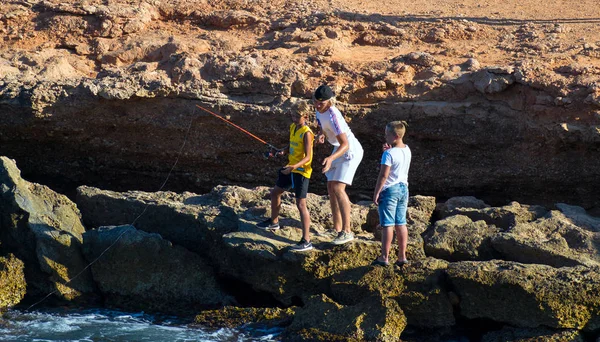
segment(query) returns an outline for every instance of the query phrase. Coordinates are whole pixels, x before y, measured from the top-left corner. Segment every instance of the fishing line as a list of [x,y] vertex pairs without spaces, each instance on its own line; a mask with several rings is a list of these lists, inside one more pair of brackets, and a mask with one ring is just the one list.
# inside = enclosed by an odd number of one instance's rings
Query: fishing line
[[[148,202],[145,207],[143,211],[134,219],[132,223],[128,225],[126,229],[124,229],[111,245],[110,245],[97,257],[78,273],[63,284],[61,284],[65,286],[74,280],[78,277],[92,265],[98,261],[108,250],[114,246],[125,233],[129,231],[141,216],[145,213],[149,206],[150,206],[151,202]],[[163,189],[170,177],[179,160],[185,146],[187,142],[194,118],[195,114],[195,108],[186,132],[183,143],[179,151],[176,159],[174,163],[168,173],[166,178],[160,187],[157,191],[158,193]],[[48,294],[40,300],[27,308],[28,311],[35,306],[41,303],[45,300],[52,295],[58,293],[58,288]]]

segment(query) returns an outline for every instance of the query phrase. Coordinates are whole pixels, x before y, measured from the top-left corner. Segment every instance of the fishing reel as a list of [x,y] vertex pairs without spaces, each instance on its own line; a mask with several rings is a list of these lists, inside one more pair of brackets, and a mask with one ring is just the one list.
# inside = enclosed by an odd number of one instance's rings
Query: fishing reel
[[285,152],[286,151],[277,149],[271,148],[267,150],[263,155],[265,159],[276,158],[281,157],[285,155]]

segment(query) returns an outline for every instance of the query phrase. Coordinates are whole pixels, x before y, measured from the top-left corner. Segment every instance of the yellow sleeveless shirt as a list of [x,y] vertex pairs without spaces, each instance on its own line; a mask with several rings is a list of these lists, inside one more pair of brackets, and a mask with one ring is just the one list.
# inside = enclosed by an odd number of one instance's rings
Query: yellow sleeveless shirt
[[[288,164],[292,165],[297,163],[305,157],[304,135],[308,132],[312,132],[309,127],[305,125],[301,127],[296,130],[296,124],[292,123],[290,127],[290,142],[289,151]],[[312,154],[311,158],[308,162],[294,170],[292,172],[300,174],[307,178],[310,178],[312,171],[311,162],[312,164]]]

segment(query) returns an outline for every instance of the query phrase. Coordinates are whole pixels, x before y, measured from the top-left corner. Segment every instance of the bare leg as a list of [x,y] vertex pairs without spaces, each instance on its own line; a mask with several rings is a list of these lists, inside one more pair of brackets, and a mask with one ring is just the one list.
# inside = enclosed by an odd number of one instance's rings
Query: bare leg
[[271,190],[270,194],[271,198],[271,211],[272,209],[271,217],[272,223],[278,223],[281,204],[281,196],[285,190],[277,186],[276,186]]
[[397,237],[398,247],[398,261],[402,261],[407,260],[406,256],[407,242],[408,238],[407,225],[396,225],[395,228]]
[[[350,225],[351,220],[350,218],[351,206],[350,201],[345,191],[346,185],[347,184],[335,181],[329,181],[328,184],[328,189],[331,188],[330,197],[332,196],[332,191],[334,197],[336,197],[338,208],[338,217],[341,218],[342,228],[344,231],[349,233],[351,232]],[[335,213],[334,216],[335,219]],[[335,227],[335,221],[334,224]]]
[[389,262],[389,255],[393,238],[393,233],[392,226],[384,226],[386,227],[382,227],[382,254],[380,258],[380,261]]
[[327,185],[331,208],[332,213],[333,227],[336,232],[342,231],[342,218],[338,201],[337,197],[334,191],[334,182],[328,182]]
[[311,221],[309,213],[307,207],[307,203],[306,198],[297,198],[296,201],[297,207],[300,213],[302,229],[303,237],[305,241],[309,242],[310,240],[310,236],[309,232]]

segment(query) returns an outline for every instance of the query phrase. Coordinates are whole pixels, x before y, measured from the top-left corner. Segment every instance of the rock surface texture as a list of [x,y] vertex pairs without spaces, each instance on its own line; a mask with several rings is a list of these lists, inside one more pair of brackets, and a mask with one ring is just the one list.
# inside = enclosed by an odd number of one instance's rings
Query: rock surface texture
[[[407,120],[410,126],[405,140],[415,152],[411,182],[412,193],[446,197],[470,194],[499,205],[513,199],[522,203],[571,203],[599,211],[600,173],[600,86],[599,39],[594,20],[600,16],[593,0],[586,0],[567,6],[500,2],[484,5],[474,1],[413,4],[387,4],[388,16],[368,2],[352,0],[338,1],[196,1],[10,0],[0,10],[0,154],[17,160],[27,177],[70,194],[81,184],[122,191],[133,189],[156,191],[179,155],[178,164],[165,189],[203,193],[218,185],[241,184],[252,187],[271,183],[282,161],[262,161],[264,145],[195,106],[201,106],[222,115],[275,146],[286,146],[290,121],[287,111],[299,100],[310,99],[313,90],[324,81],[336,91],[338,105],[366,151],[351,189],[354,197],[369,196],[377,175],[383,125],[392,120]],[[325,193],[325,179],[317,171],[311,185],[316,193]],[[331,151],[329,147],[315,147],[316,165]],[[569,14],[578,20],[554,21],[555,13]]]

